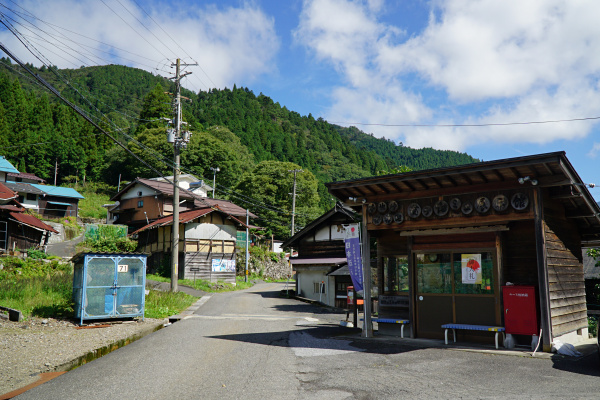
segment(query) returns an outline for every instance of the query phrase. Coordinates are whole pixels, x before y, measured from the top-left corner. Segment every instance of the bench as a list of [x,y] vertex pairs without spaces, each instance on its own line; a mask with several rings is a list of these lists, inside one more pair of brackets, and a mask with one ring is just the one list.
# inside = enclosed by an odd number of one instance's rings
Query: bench
[[498,350],[498,333],[502,332],[505,338],[505,327],[495,326],[474,325],[466,324],[445,324],[441,326],[445,331],[445,344],[448,345],[448,329],[452,329],[454,338],[454,342],[456,342],[456,329],[463,330],[482,331],[486,331],[495,332],[495,346]]
[[406,319],[399,319],[379,318],[373,318],[372,320],[373,322],[384,323],[397,324],[401,324],[401,338],[404,338],[404,333],[403,335],[404,327],[405,325],[410,323],[410,321]]

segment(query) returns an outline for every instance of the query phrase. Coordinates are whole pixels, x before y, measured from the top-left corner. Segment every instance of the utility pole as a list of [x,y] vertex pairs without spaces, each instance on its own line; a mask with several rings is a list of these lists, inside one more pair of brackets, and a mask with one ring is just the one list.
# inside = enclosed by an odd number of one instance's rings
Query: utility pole
[[[185,147],[189,141],[191,133],[187,131],[183,132],[181,130],[182,121],[181,98],[181,79],[192,72],[181,73],[181,60],[178,58],[173,66],[177,67],[175,77],[170,78],[175,80],[176,90],[174,101],[174,119],[169,122],[173,125],[173,129],[167,129],[167,135],[168,141],[174,144],[173,192],[173,213],[172,236],[172,244],[171,249],[172,253],[171,262],[171,292],[178,292],[178,266],[179,244],[179,184],[180,162],[180,152],[181,148]],[[183,66],[194,65],[198,64],[183,64]]]
[[209,168],[212,172],[213,170],[213,191],[212,196],[213,200],[215,198],[216,180],[216,173],[221,171],[219,167],[211,167]]
[[246,230],[245,257],[245,281],[247,284],[248,280],[248,275],[249,255],[249,231],[248,227],[249,223],[249,212],[247,208],[246,211]]
[[301,169],[296,169],[292,170],[288,170],[288,172],[293,172],[294,174],[294,179],[293,190],[292,197],[293,195],[292,207],[292,211],[291,230],[291,235],[292,237],[295,233],[295,211],[296,191],[296,183],[297,173],[299,172],[303,172],[303,170]]

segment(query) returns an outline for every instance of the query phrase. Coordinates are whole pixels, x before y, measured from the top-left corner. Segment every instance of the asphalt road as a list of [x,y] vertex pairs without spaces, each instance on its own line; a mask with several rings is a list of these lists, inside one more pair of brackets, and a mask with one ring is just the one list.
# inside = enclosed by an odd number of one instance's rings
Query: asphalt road
[[595,354],[576,360],[520,357],[472,352],[444,347],[425,347],[414,340],[368,340],[352,337],[351,330],[339,327],[339,321],[346,315],[335,314],[326,309],[289,299],[278,297],[281,284],[259,284],[249,291],[214,294],[194,315],[29,391],[17,399],[360,399],[439,398],[600,398],[600,362]]

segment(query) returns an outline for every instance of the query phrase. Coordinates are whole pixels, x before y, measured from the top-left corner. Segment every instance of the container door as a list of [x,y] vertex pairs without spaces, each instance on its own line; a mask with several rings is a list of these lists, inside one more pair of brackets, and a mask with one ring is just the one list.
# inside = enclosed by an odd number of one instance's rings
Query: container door
[[125,257],[118,260],[117,272],[116,305],[117,314],[121,316],[128,316],[143,315],[145,292],[145,263],[141,258],[135,257]]
[[537,304],[537,298],[534,286],[503,286],[503,292],[504,314],[506,333],[528,335],[539,334],[538,327]]
[[111,316],[115,314],[115,293],[114,286],[116,269],[114,259],[106,257],[92,257],[88,262],[86,269],[86,282],[84,286],[86,287],[85,300],[85,312],[86,316],[95,317]]

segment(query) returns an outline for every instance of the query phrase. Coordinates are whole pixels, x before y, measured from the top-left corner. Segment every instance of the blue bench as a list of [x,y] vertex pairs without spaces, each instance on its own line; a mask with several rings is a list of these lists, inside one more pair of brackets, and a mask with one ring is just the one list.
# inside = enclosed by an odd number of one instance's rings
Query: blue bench
[[445,324],[441,326],[445,331],[445,344],[448,345],[448,329],[452,329],[454,338],[454,342],[456,342],[456,329],[463,330],[482,331],[486,331],[495,332],[495,345],[498,350],[498,333],[502,332],[505,338],[505,327],[495,326],[474,325],[466,324]]
[[404,327],[405,325],[410,323],[410,321],[406,319],[399,319],[379,318],[373,318],[372,320],[373,322],[384,323],[397,324],[401,324],[401,338],[404,338],[404,333],[403,335]]

